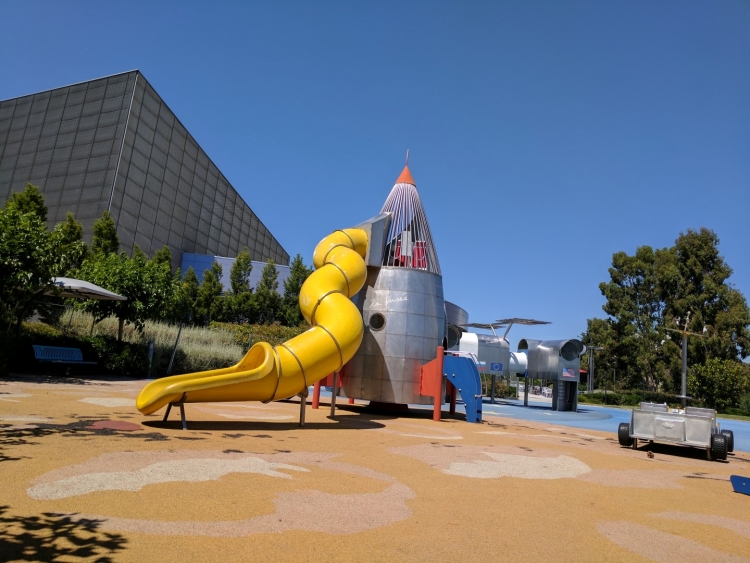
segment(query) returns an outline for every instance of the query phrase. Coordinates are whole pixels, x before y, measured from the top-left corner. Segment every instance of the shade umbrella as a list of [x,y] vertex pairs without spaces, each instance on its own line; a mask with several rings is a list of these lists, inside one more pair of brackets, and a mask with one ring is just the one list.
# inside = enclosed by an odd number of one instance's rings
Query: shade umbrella
[[122,301],[127,300],[127,297],[111,292],[99,286],[89,282],[72,278],[62,277],[53,278],[53,282],[61,291],[51,291],[46,294],[51,295],[55,295],[61,297],[65,297],[83,299],[106,300]]

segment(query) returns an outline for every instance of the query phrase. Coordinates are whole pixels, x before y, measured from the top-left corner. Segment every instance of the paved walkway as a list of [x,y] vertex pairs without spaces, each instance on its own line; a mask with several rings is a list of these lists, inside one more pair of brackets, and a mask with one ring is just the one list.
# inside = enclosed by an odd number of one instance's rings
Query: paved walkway
[[[552,411],[551,406],[551,400],[530,395],[528,408],[523,406],[523,400],[509,399],[497,399],[493,405],[486,397],[483,406],[483,415],[486,421],[491,417],[500,417],[537,422],[612,433],[616,435],[618,427],[621,422],[630,422],[630,409],[626,409],[584,404],[579,404],[578,412]],[[735,442],[735,450],[740,451],[750,452],[750,422],[719,418],[719,422],[722,429],[733,430]],[[413,409],[433,409],[422,405],[409,405]],[[321,396],[330,399],[330,393],[322,389]],[[463,412],[463,406],[459,399],[457,407],[457,412]]]
[[[164,423],[162,411],[145,417],[135,409],[135,399],[145,382],[120,379],[29,376],[0,380],[0,481],[3,485],[0,512],[0,561],[103,561],[132,562],[174,560],[210,562],[391,562],[521,561],[659,563],[750,562],[750,497],[732,492],[729,475],[750,475],[750,454],[736,452],[724,462],[708,462],[698,449],[647,447],[636,450],[620,447],[611,429],[627,411],[586,407],[582,413],[553,413],[547,408],[524,408],[513,404],[487,405],[484,424],[467,424],[460,415],[433,422],[429,411],[379,412],[343,400],[332,418],[325,398],[317,410],[307,407],[305,428],[298,427],[300,405],[296,399],[265,404],[247,402],[186,404],[188,430],[182,430],[177,411]],[[543,538],[530,532],[521,522],[544,522]],[[571,429],[569,425],[600,425],[605,431]]]

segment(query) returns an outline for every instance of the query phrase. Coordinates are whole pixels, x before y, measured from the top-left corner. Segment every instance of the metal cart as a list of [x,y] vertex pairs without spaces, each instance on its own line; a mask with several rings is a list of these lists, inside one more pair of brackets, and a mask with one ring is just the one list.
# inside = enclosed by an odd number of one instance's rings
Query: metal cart
[[733,451],[734,440],[732,430],[721,430],[716,418],[716,411],[712,409],[689,407],[670,410],[666,404],[641,402],[639,408],[632,409],[630,423],[620,423],[618,430],[618,439],[620,446],[638,448],[638,440],[706,449],[708,460],[725,460],[728,453]]

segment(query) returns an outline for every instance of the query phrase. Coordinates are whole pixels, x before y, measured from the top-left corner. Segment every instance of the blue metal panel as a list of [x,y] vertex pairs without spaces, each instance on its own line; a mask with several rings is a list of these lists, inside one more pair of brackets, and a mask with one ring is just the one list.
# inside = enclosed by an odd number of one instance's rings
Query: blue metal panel
[[467,422],[477,423],[482,421],[482,405],[481,382],[480,376],[476,366],[470,358],[447,355],[444,358],[444,377],[454,385],[458,391],[465,405]]

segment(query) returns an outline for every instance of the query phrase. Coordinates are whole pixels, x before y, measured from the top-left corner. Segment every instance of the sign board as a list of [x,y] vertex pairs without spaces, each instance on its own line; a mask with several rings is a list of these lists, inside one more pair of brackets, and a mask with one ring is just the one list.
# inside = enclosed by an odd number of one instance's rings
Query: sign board
[[502,371],[503,369],[503,364],[501,363],[491,363],[490,367],[491,371]]

